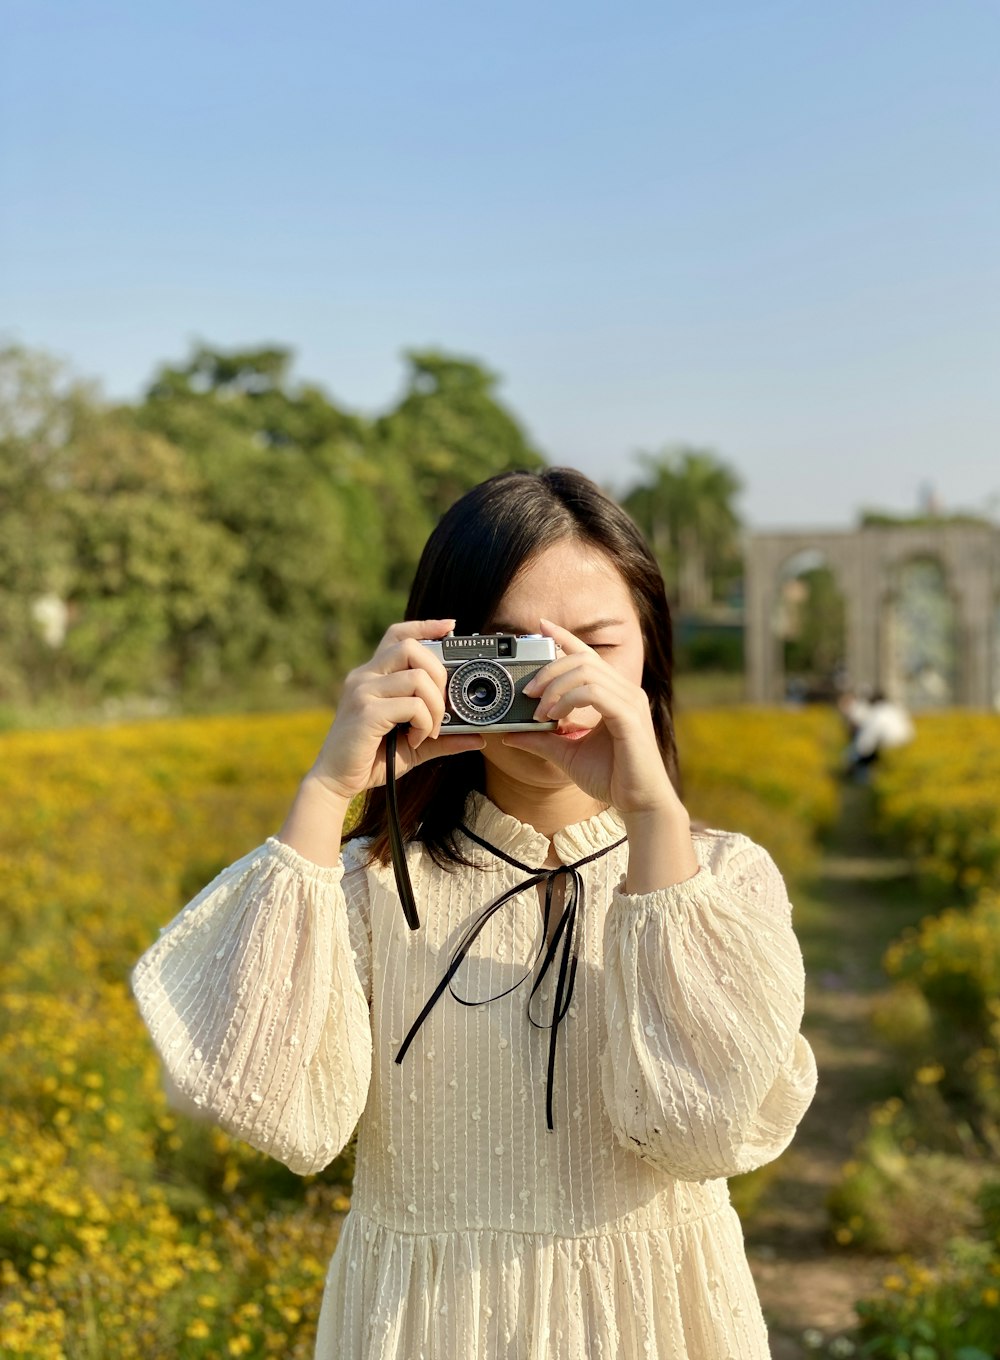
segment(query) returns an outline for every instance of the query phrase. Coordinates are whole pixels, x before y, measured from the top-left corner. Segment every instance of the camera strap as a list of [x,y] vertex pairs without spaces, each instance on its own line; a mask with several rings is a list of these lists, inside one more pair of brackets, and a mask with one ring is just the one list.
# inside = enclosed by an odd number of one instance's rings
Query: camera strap
[[[462,834],[493,855],[529,876],[492,900],[470,924],[459,941],[446,970],[407,1033],[393,1061],[400,1065],[417,1033],[446,989],[463,1006],[480,1006],[495,1001],[519,988],[542,961],[527,1001],[526,1014],[534,1028],[550,1030],[546,1071],[546,1126],[552,1131],[556,1059],[559,1029],[568,1012],[573,994],[578,962],[578,939],[584,892],[582,868],[626,844],[626,836],[570,864],[549,868],[528,866],[480,837],[463,823]],[[523,975],[507,989],[480,1000],[470,1000],[455,990],[454,981],[464,959],[493,916],[528,892],[544,885],[544,920],[538,952]],[[551,968],[556,977],[554,1006],[549,1021],[537,1020],[532,1012],[532,1002]],[[560,879],[565,879],[565,894],[560,916],[549,936],[555,907],[555,886]]]
[[[546,1124],[553,1130],[554,1081],[558,1034],[572,999],[578,961],[577,937],[583,897],[582,868],[626,843],[625,837],[570,864],[550,868],[525,865],[483,839],[463,823],[461,831],[488,852],[529,876],[496,898],[474,919],[463,935],[446,970],[407,1033],[394,1059],[400,1065],[417,1033],[446,989],[464,1006],[488,1004],[520,986],[543,960],[526,1005],[528,1018],[534,1027],[550,1029],[546,1075]],[[544,886],[545,896],[542,938],[538,953],[523,977],[504,991],[480,1001],[471,1001],[457,993],[452,982],[469,950],[494,914],[532,889]],[[395,774],[398,733],[407,729],[402,725],[393,728],[385,737],[387,829],[397,889],[406,922],[415,931],[420,924],[407,864],[399,819]],[[554,1007],[548,1023],[534,1019],[531,1002],[551,968],[557,975]],[[562,912],[550,936],[556,882],[563,877],[567,883]]]
[[396,757],[398,732],[407,728],[396,726],[385,736],[385,756],[386,768],[385,779],[387,822],[391,856],[397,888],[405,919],[411,930],[418,930],[420,923],[405,855],[399,819],[396,783]]

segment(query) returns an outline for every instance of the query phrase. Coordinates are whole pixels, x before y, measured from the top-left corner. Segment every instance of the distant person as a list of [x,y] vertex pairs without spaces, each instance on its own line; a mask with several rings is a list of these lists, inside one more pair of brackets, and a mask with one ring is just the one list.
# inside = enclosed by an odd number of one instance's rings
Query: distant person
[[846,754],[846,773],[859,782],[865,782],[883,750],[901,747],[913,739],[914,727],[909,715],[902,705],[889,699],[882,691],[877,691],[868,699],[849,693],[841,698],[840,707],[850,730],[850,738]]

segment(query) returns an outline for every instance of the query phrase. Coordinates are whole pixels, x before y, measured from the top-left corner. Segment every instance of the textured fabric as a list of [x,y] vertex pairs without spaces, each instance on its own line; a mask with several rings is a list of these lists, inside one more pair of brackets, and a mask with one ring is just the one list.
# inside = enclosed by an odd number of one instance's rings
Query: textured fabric
[[[473,913],[525,875],[466,837],[470,867],[446,873],[414,845],[408,853],[422,924],[416,933],[405,925],[390,869],[361,867],[358,845],[346,847],[343,867],[320,869],[274,838],[223,872],[182,912],[135,968],[134,990],[177,1097],[301,1173],[325,1167],[359,1125],[354,1193],[329,1273],[315,1351],[320,1360],[761,1360],[769,1355],[766,1331],[725,1178],[771,1161],[787,1146],[816,1089],[816,1062],[802,1035],[804,968],[782,879],[766,853],[742,836],[709,831],[694,836],[700,871],[685,883],[638,897],[623,893],[627,845],[586,865],[579,965],[571,1007],[560,1028],[554,1086],[554,1130],[545,1128],[545,1091],[549,1030],[531,1025],[525,1012],[532,979],[515,987],[542,946],[541,901],[526,893],[497,913],[456,976],[455,992],[470,1004],[442,995],[401,1063],[393,1061],[404,1036],[440,977]],[[543,865],[550,842],[475,794],[466,816],[476,834],[525,864]],[[609,811],[556,834],[553,848],[566,864],[610,845],[624,833],[620,817]],[[536,1020],[550,1018],[553,986],[542,985],[531,1006]]]

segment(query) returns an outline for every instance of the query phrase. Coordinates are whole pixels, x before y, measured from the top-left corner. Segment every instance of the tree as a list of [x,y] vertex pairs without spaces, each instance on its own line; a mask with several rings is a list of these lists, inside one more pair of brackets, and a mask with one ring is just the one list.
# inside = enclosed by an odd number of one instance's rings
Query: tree
[[637,457],[644,478],[627,492],[622,503],[646,535],[663,571],[669,594],[681,613],[699,613],[709,606],[722,587],[739,572],[739,548],[740,520],[734,504],[743,486],[738,474],[711,451],[684,447],[664,448],[659,454],[639,453]]
[[140,403],[111,406],[48,359],[13,347],[0,352],[0,698],[22,703],[57,689],[93,700],[128,692],[202,699],[252,694],[254,702],[268,701],[279,684],[318,696],[364,654],[401,610],[418,555],[437,518],[465,490],[496,471],[542,463],[512,415],[495,399],[496,377],[472,361],[435,353],[411,354],[405,392],[397,405],[374,422],[341,409],[320,386],[292,379],[292,350],[275,345],[226,351],[199,344],[185,363],[161,365]]
[[441,515],[465,492],[493,474],[513,469],[537,469],[544,463],[513,415],[496,399],[497,376],[473,361],[432,351],[412,351],[405,354],[409,366],[406,389],[397,407],[376,421],[374,454],[385,476],[383,491],[392,526],[390,580],[400,595],[406,590],[423,543]]
[[24,703],[46,684],[52,649],[45,644],[32,610],[38,600],[64,601],[72,576],[72,552],[64,527],[60,494],[67,483],[68,440],[79,410],[91,401],[91,394],[70,378],[63,366],[48,356],[11,344],[0,350],[0,699]]
[[161,436],[137,427],[127,411],[89,412],[75,427],[70,447],[69,479],[62,498],[62,513],[73,554],[73,574],[67,597],[72,624],[65,641],[64,677],[92,697],[134,694],[172,694],[218,672],[219,656],[233,607],[233,584],[245,567],[245,546],[222,525],[202,518],[200,481],[179,448]]
[[341,411],[316,385],[294,385],[290,378],[292,351],[274,347],[225,353],[200,346],[185,366],[160,368],[136,417],[146,427],[163,433],[184,448],[203,481],[203,515],[221,525],[242,544],[247,559],[233,601],[233,618],[222,656],[222,670],[234,679],[267,672],[293,682],[326,688],[333,675],[354,663],[380,629],[386,570],[381,474],[374,468],[370,427],[360,418]]
[[814,685],[832,687],[835,674],[844,661],[846,641],[846,626],[844,600],[834,573],[823,563],[801,571],[792,579],[798,584],[800,597],[796,606],[791,630],[784,644],[784,665],[786,674],[808,677]]
[[12,346],[0,353],[0,621],[0,695],[22,703],[67,686],[96,700],[109,694],[163,691],[180,684],[192,637],[209,627],[224,627],[228,586],[240,563],[240,546],[219,527],[199,519],[199,483],[182,452],[165,438],[137,427],[127,410],[108,410],[94,390],[70,379],[63,368],[47,357]]

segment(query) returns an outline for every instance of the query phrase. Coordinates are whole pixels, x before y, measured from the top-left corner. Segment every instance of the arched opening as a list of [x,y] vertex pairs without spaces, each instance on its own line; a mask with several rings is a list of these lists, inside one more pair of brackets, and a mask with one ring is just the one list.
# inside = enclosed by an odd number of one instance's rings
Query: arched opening
[[957,610],[944,568],[936,557],[914,557],[897,565],[891,575],[891,588],[884,613],[884,642],[882,671],[887,689],[913,710],[953,705],[959,699],[958,633]]
[[846,638],[846,610],[844,596],[827,558],[819,549],[803,549],[786,559],[778,575],[773,624],[784,676],[783,690],[786,699],[799,702],[833,700],[841,689],[845,672]]

